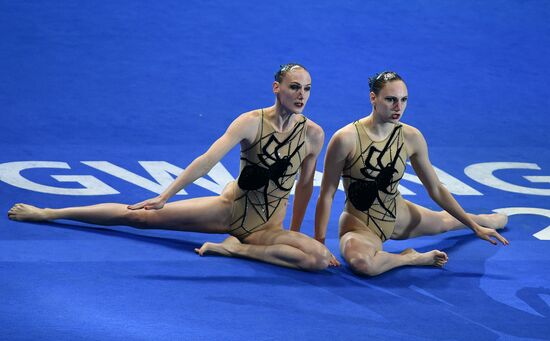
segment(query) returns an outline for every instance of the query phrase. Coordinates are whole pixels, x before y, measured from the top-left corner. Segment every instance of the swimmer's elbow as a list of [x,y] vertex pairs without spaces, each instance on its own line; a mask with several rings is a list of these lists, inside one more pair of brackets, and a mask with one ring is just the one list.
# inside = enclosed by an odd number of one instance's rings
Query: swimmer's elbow
[[426,189],[429,195],[432,199],[436,200],[442,196],[442,194],[448,191],[444,185],[440,182],[439,181],[436,185],[428,187],[426,187]]
[[301,176],[300,176],[296,182],[296,187],[302,189],[302,190],[311,188],[312,190],[313,186],[313,177],[306,178]]
[[331,204],[334,198],[335,194],[334,192],[325,191],[321,190],[318,198],[318,202],[325,204]]
[[322,184],[320,190],[320,198],[324,198],[323,199],[332,201],[333,200],[337,190],[337,187],[330,185],[329,186],[325,185]]
[[206,154],[203,154],[195,159],[189,166],[188,168],[194,170],[193,174],[194,173],[198,174],[199,177],[204,175],[210,171],[214,166],[217,161],[210,157]]

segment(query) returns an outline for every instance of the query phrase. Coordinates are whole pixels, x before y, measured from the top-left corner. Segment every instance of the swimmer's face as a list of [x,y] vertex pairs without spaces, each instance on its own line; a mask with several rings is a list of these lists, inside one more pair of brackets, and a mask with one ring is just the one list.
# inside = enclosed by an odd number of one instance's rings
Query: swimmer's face
[[273,91],[282,107],[287,111],[297,113],[301,113],[303,110],[309,98],[311,86],[311,78],[308,72],[302,68],[296,67],[285,74],[281,82],[274,81],[273,86]]
[[408,92],[405,83],[400,80],[388,82],[381,90],[377,96],[374,92],[370,92],[370,100],[373,107],[373,113],[381,118],[383,122],[390,122],[397,123],[401,118],[407,106]]

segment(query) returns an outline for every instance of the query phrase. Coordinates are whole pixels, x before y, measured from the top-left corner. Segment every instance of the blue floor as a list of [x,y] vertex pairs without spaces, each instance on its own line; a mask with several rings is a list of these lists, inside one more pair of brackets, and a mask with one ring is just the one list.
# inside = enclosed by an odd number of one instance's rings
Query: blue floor
[[[403,121],[419,128],[428,140],[431,161],[463,207],[473,213],[505,212],[512,216],[504,233],[511,246],[492,246],[464,230],[438,236],[387,242],[384,248],[395,253],[409,247],[445,250],[451,259],[444,269],[403,267],[374,278],[358,278],[345,266],[316,273],[306,273],[248,260],[197,256],[192,250],[207,240],[222,241],[222,236],[114,227],[108,229],[65,221],[44,224],[12,222],[0,217],[0,338],[8,340],[365,340],[550,340],[550,173],[549,110],[550,3],[545,1],[400,1],[304,1],[251,2],[241,1],[80,2],[0,1],[0,211],[5,212],[16,202],[55,207],[111,202],[134,203],[155,195],[169,179],[207,148],[239,113],[273,104],[272,78],[279,65],[293,60],[307,66],[313,78],[312,93],[305,114],[324,128],[327,139],[340,127],[369,113],[367,77],[380,70],[397,70],[408,84],[409,102]],[[238,150],[234,150],[201,182],[189,186],[174,200],[214,194],[238,172]],[[401,187],[405,198],[433,209],[437,209],[409,169]],[[326,243],[338,258],[337,221],[345,196],[337,192]],[[306,214],[303,231],[312,236],[314,199]]]

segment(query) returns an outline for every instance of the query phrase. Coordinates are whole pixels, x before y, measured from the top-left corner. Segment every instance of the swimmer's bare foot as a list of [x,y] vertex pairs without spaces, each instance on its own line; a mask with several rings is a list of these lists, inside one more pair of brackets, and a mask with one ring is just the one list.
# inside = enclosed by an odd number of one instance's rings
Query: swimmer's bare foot
[[195,252],[201,256],[209,254],[216,254],[226,256],[232,256],[236,246],[237,248],[241,243],[236,237],[230,236],[221,243],[215,243],[207,242],[202,245],[201,248],[195,248]]
[[499,213],[496,213],[492,214],[481,214],[479,215],[483,220],[482,226],[493,229],[501,229],[505,227],[508,221],[508,216],[504,214]]
[[447,254],[443,252],[438,250],[434,250],[424,253],[420,253],[410,247],[402,252],[401,251],[401,255],[410,255],[411,259],[411,265],[443,267],[448,260]]
[[37,208],[37,207],[30,205],[18,203],[11,208],[8,212],[8,218],[12,220],[19,221],[45,221],[50,219],[47,213],[46,209]]

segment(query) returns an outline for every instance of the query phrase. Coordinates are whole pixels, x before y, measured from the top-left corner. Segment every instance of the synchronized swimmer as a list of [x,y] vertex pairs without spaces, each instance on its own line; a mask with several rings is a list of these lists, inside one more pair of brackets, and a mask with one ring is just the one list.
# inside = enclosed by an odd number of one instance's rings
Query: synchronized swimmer
[[[405,239],[425,235],[432,235],[452,230],[468,227],[480,238],[495,244],[494,238],[507,245],[508,241],[495,230],[506,226],[507,216],[500,214],[472,215],[465,212],[439,180],[429,160],[427,143],[418,129],[400,122],[407,105],[408,93],[405,83],[397,73],[388,71],[380,73],[369,79],[372,112],[366,117],[347,125],[336,132],[328,144],[320,196],[317,203],[315,219],[315,239],[324,242],[334,194],[342,177],[346,196],[345,206],[339,220],[340,251],[343,257],[356,274],[374,276],[396,267],[407,265],[431,265],[441,267],[448,261],[448,255],[436,249],[422,254],[408,248],[399,254],[383,252],[382,243],[389,239]],[[430,196],[444,211],[436,212],[420,206],[402,198],[398,190],[398,184],[404,173],[407,158]]]
[[[301,233],[283,229],[283,222],[291,189],[299,172],[295,193],[292,226],[300,226],[313,189],[313,181],[317,158],[323,146],[324,133],[321,127],[301,114],[307,103],[311,88],[311,76],[303,66],[296,64],[285,64],[277,71],[272,87],[276,102],[273,106],[244,113],[235,119],[220,138],[202,155],[197,158],[181,173],[167,189],[157,197],[129,206],[125,204],[109,203],[80,207],[71,207],[58,209],[40,208],[24,204],[17,204],[8,211],[9,219],[21,221],[46,221],[60,219],[74,220],[97,225],[126,225],[143,229],[161,229],[224,234],[231,234],[222,244],[206,243],[195,251],[201,255],[209,253],[250,258],[287,267],[312,271],[325,269],[328,265],[338,265],[336,259],[323,244]],[[169,199],[183,188],[208,172],[226,154],[239,143],[241,154],[241,170],[237,181],[229,183],[219,196],[196,198],[167,203]]]

